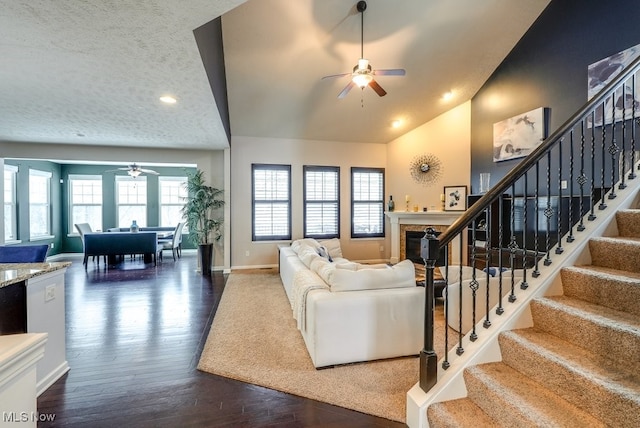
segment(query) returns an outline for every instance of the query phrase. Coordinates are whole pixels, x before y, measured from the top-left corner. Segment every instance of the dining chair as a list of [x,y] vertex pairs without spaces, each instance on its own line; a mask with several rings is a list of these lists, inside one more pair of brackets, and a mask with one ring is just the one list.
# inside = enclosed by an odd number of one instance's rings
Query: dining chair
[[169,239],[161,239],[157,242],[162,245],[161,249],[159,251],[160,259],[162,260],[162,256],[163,250],[167,249],[171,249],[174,261],[176,260],[176,254],[179,258],[181,255],[181,249],[180,249],[182,238],[182,231],[185,224],[184,222],[179,222],[174,231],[173,236]]

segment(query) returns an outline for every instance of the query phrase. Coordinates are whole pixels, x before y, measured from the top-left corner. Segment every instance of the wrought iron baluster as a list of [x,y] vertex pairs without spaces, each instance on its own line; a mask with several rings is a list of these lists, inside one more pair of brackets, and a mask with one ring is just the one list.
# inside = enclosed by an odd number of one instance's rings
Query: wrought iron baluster
[[584,221],[584,188],[584,184],[586,184],[587,180],[584,170],[584,152],[585,146],[584,123],[584,119],[579,123],[581,124],[580,147],[580,174],[577,179],[577,181],[580,187],[580,198],[579,205],[580,209],[579,218],[579,223],[576,230],[580,232],[585,230]]
[[534,269],[532,273],[532,277],[536,278],[540,275],[539,266],[539,200],[539,160],[535,165],[535,175],[534,198],[535,216],[534,239]]
[[[472,278],[469,284],[469,287],[472,293],[471,295],[472,301],[472,331],[469,339],[473,342],[473,341],[477,340],[476,326],[476,313],[477,295],[477,291],[479,287],[479,284],[476,278],[476,269],[472,269]],[[473,253],[473,267],[476,267],[475,257],[476,251],[476,229],[475,225],[478,217],[475,218],[477,219],[473,221],[474,226],[472,230],[473,239],[472,255]],[[460,289],[462,289],[462,274],[460,277]],[[459,325],[463,325],[461,320]],[[461,317],[460,318],[462,321],[462,314],[460,313]]]
[[588,221],[592,221],[597,218],[595,214],[595,199],[594,201],[595,193],[595,108],[592,112],[591,141],[591,167],[590,206],[590,213],[588,217]]
[[499,275],[498,286],[498,297],[499,301],[498,306],[496,310],[496,315],[501,315],[504,313],[503,300],[503,278],[502,274],[503,266],[503,254],[502,256],[503,240],[503,198],[501,195],[498,199],[498,266]]
[[601,164],[600,177],[601,197],[601,201],[598,207],[600,211],[601,210],[605,210],[607,206],[605,202],[605,160],[606,156],[605,152],[606,146],[606,110],[605,106],[606,102],[603,100],[602,107],[602,112],[601,151]]
[[523,220],[522,243],[522,259],[523,279],[519,287],[524,290],[528,288],[527,275],[527,252],[528,252],[526,235],[528,228],[528,212],[527,208],[528,202],[528,171],[526,171],[523,178],[524,180],[523,184],[524,188]]
[[562,254],[564,250],[562,246],[562,211],[562,198],[563,194],[562,183],[562,159],[563,159],[562,155],[564,136],[559,139],[558,145],[559,158],[558,179],[558,201],[556,217],[557,221],[557,245],[555,251],[556,254]]
[[[460,286],[458,288],[458,294],[459,292],[458,300],[459,304],[458,311],[458,318],[459,322],[458,329],[458,345],[456,349],[456,354],[459,356],[464,353],[464,348],[462,345],[463,334],[462,323],[462,306],[463,298],[462,279],[463,271],[462,264],[460,261],[459,269],[459,273],[458,277]],[[462,261],[462,253],[463,244],[462,235],[460,235],[460,256],[459,260]]]
[[511,274],[511,291],[509,296],[508,301],[512,303],[516,301],[515,288],[514,277],[513,273],[515,268],[515,256],[518,251],[518,245],[516,241],[515,232],[515,182],[511,186],[511,196],[510,219],[511,230],[510,233],[510,242],[508,246],[509,252],[510,266]]
[[[634,166],[636,161],[635,156],[636,149],[635,148],[635,141],[636,123],[640,125],[640,119],[636,120],[636,95],[635,91],[636,79],[636,72],[632,76],[632,101],[631,136],[631,167],[629,172],[628,179],[631,180],[635,179],[636,177]],[[637,167],[640,168],[640,165]]]
[[569,226],[569,234],[566,239],[567,243],[572,243],[575,239],[573,233],[574,226],[573,221],[573,199],[574,165],[574,132],[573,127],[570,132],[570,154],[569,183],[569,204],[568,208]]
[[[444,323],[445,327],[444,332],[444,342],[445,344],[443,361],[441,366],[445,370],[449,368],[450,364],[448,356],[449,344],[449,303],[448,299],[447,286],[449,283],[449,259],[448,255],[449,251],[449,247],[453,244],[448,243],[444,250],[444,273],[443,277],[445,284],[444,288],[442,291],[442,295],[444,298]],[[462,237],[462,233],[458,236]],[[462,250],[462,242],[460,247]],[[425,279],[425,286],[426,284],[426,277]],[[442,272],[442,266],[441,269]]]
[[[626,153],[626,106],[627,102],[626,97],[626,82],[622,86],[622,126],[621,137],[622,141],[621,152],[621,161],[619,164],[619,173],[620,183],[618,188],[622,190],[626,188],[627,186],[625,182],[625,175]],[[632,101],[635,102],[635,100]]]
[[485,225],[486,223],[485,231],[485,256],[486,278],[486,284],[485,319],[483,323],[483,328],[488,328],[491,326],[490,315],[490,297],[489,276],[490,278],[489,268],[491,265],[492,256],[491,258],[491,234],[492,230],[491,228],[492,204],[489,204],[485,212]]
[[551,220],[550,220],[554,213],[554,211],[551,206],[551,151],[547,151],[547,181],[546,185],[547,197],[546,195],[547,204],[546,208],[544,212],[546,218],[545,243],[545,247],[546,257],[544,261],[545,266],[551,265],[552,261],[550,257],[550,232]]
[[616,109],[615,98],[615,90],[612,96],[612,137],[611,144],[608,149],[608,151],[611,156],[611,189],[608,195],[609,200],[615,199],[617,196],[615,192],[616,172],[619,166],[616,160],[616,154],[620,151],[616,142],[615,129],[615,113]]

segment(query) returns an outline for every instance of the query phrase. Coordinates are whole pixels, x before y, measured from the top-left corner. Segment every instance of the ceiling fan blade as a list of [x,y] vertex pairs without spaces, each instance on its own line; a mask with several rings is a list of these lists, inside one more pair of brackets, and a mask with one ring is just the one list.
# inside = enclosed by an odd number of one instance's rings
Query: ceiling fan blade
[[387,93],[375,80],[371,80],[369,84],[370,87],[381,97],[386,95]]
[[353,73],[342,73],[340,74],[328,75],[321,78],[322,79],[332,78],[336,78],[348,76],[352,74]]
[[380,75],[399,76],[404,76],[407,72],[403,69],[383,69],[381,70],[374,70],[373,73],[375,75]]
[[137,170],[148,174],[159,175],[159,173],[153,170],[148,169],[138,168]]
[[355,85],[356,84],[352,81],[349,81],[349,82],[345,87],[340,93],[338,96],[338,99],[340,99],[344,98],[347,94]]

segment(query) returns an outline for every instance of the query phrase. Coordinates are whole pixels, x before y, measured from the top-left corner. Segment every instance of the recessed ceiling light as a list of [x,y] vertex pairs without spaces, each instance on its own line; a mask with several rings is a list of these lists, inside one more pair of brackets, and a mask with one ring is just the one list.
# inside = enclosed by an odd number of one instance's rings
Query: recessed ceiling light
[[173,96],[165,95],[166,96],[162,96],[158,99],[164,103],[169,104],[174,104],[178,101]]
[[394,128],[398,128],[402,125],[402,121],[400,120],[394,120],[391,122],[391,126]]
[[452,99],[454,95],[453,91],[449,91],[445,93],[444,93],[442,98],[443,98],[444,101],[448,101]]

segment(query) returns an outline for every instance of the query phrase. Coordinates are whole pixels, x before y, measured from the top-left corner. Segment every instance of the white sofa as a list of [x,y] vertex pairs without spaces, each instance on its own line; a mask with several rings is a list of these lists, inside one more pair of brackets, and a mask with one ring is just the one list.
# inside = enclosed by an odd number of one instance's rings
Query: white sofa
[[424,287],[416,287],[414,267],[410,261],[401,262],[392,267],[385,265],[360,265],[343,258],[338,240],[319,241],[306,239],[295,241],[288,247],[279,247],[280,275],[298,325],[312,361],[316,368],[342,364],[419,354],[423,346],[424,300]]

